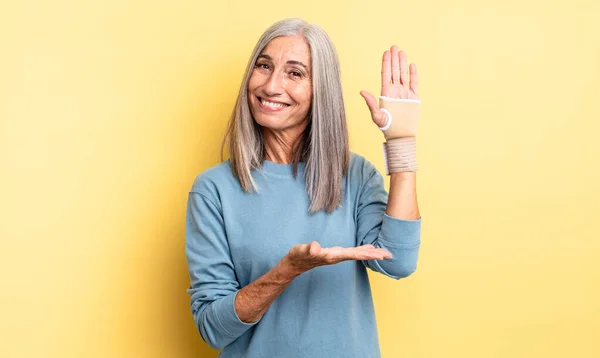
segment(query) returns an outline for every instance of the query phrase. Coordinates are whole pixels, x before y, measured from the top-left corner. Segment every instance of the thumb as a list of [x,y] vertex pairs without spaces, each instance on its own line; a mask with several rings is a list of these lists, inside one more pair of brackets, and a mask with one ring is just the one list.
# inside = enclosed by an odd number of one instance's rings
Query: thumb
[[383,127],[386,123],[387,117],[384,112],[380,110],[377,102],[374,96],[368,92],[364,90],[360,92],[361,96],[365,99],[366,103],[370,110],[373,122],[379,127]]
[[360,91],[361,96],[365,99],[367,105],[372,113],[377,110],[379,109],[377,102],[375,98],[372,94],[368,92],[363,90],[364,91]]
[[312,241],[309,245],[309,255],[314,256],[320,253],[321,251],[321,246],[318,242],[314,241]]

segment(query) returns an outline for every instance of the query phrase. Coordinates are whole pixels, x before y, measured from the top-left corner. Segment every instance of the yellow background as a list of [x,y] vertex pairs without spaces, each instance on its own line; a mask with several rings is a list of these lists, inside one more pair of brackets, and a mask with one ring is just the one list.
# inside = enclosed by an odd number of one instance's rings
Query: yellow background
[[423,107],[419,125],[418,197],[423,220],[421,253],[417,273],[399,282],[371,273],[383,357],[600,357],[600,180],[598,135],[600,115],[600,2],[592,0],[530,1],[288,1],[266,2],[226,1],[58,1],[5,1],[0,7],[0,256],[0,357],[216,357],[216,353],[203,343],[193,324],[186,289],[189,282],[184,253],[184,224],[187,193],[197,173],[219,162],[219,146],[250,53],[260,34],[277,19],[298,16],[319,24],[330,34],[340,54],[352,150],[365,156],[383,172],[381,138],[358,91],[365,89],[378,94],[381,53],[394,43],[407,52],[409,62],[417,62]]

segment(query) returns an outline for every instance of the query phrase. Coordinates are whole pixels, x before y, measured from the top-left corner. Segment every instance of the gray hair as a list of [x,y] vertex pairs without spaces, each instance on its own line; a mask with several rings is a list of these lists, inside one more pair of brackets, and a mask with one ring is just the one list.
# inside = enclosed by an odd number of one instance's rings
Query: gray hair
[[298,162],[302,161],[306,162],[305,173],[305,183],[310,202],[309,212],[313,213],[325,209],[328,213],[340,206],[343,197],[342,184],[343,176],[347,175],[350,157],[348,133],[342,91],[339,61],[334,45],[326,33],[318,26],[297,18],[280,20],[272,25],[262,34],[251,55],[228,126],[221,148],[221,161],[226,141],[228,145],[232,171],[246,192],[255,191],[259,189],[251,174],[252,169],[261,169],[265,158],[265,146],[260,125],[253,119],[248,102],[248,82],[258,57],[270,41],[279,36],[301,36],[307,41],[311,56],[312,90],[313,96],[308,118],[308,124],[292,154],[293,174],[297,177]]

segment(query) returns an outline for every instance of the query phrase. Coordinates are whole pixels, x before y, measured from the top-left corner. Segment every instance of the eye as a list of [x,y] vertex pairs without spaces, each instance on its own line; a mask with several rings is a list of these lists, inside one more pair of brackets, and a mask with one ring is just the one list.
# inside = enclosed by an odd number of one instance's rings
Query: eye
[[290,68],[288,74],[294,78],[301,79],[299,78],[304,78],[304,73],[300,70],[296,68]]
[[259,63],[261,64],[256,64],[256,67],[262,69],[268,69],[266,70],[270,69],[270,66],[268,64],[264,63]]

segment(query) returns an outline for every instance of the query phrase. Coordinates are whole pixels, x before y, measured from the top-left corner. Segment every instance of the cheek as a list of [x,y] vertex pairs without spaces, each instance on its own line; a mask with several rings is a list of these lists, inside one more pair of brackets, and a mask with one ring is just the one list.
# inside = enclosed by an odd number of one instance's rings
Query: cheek
[[255,69],[251,72],[248,82],[248,90],[249,92],[253,92],[257,90],[257,89],[265,84],[266,80],[268,80],[268,76],[266,76],[259,71]]
[[309,83],[296,86],[294,89],[293,93],[294,93],[293,97],[295,101],[299,104],[303,106],[309,106],[311,102],[312,93],[312,89]]
[[248,83],[248,92],[251,93],[256,89],[257,85],[257,81],[256,76],[252,75],[250,76]]

